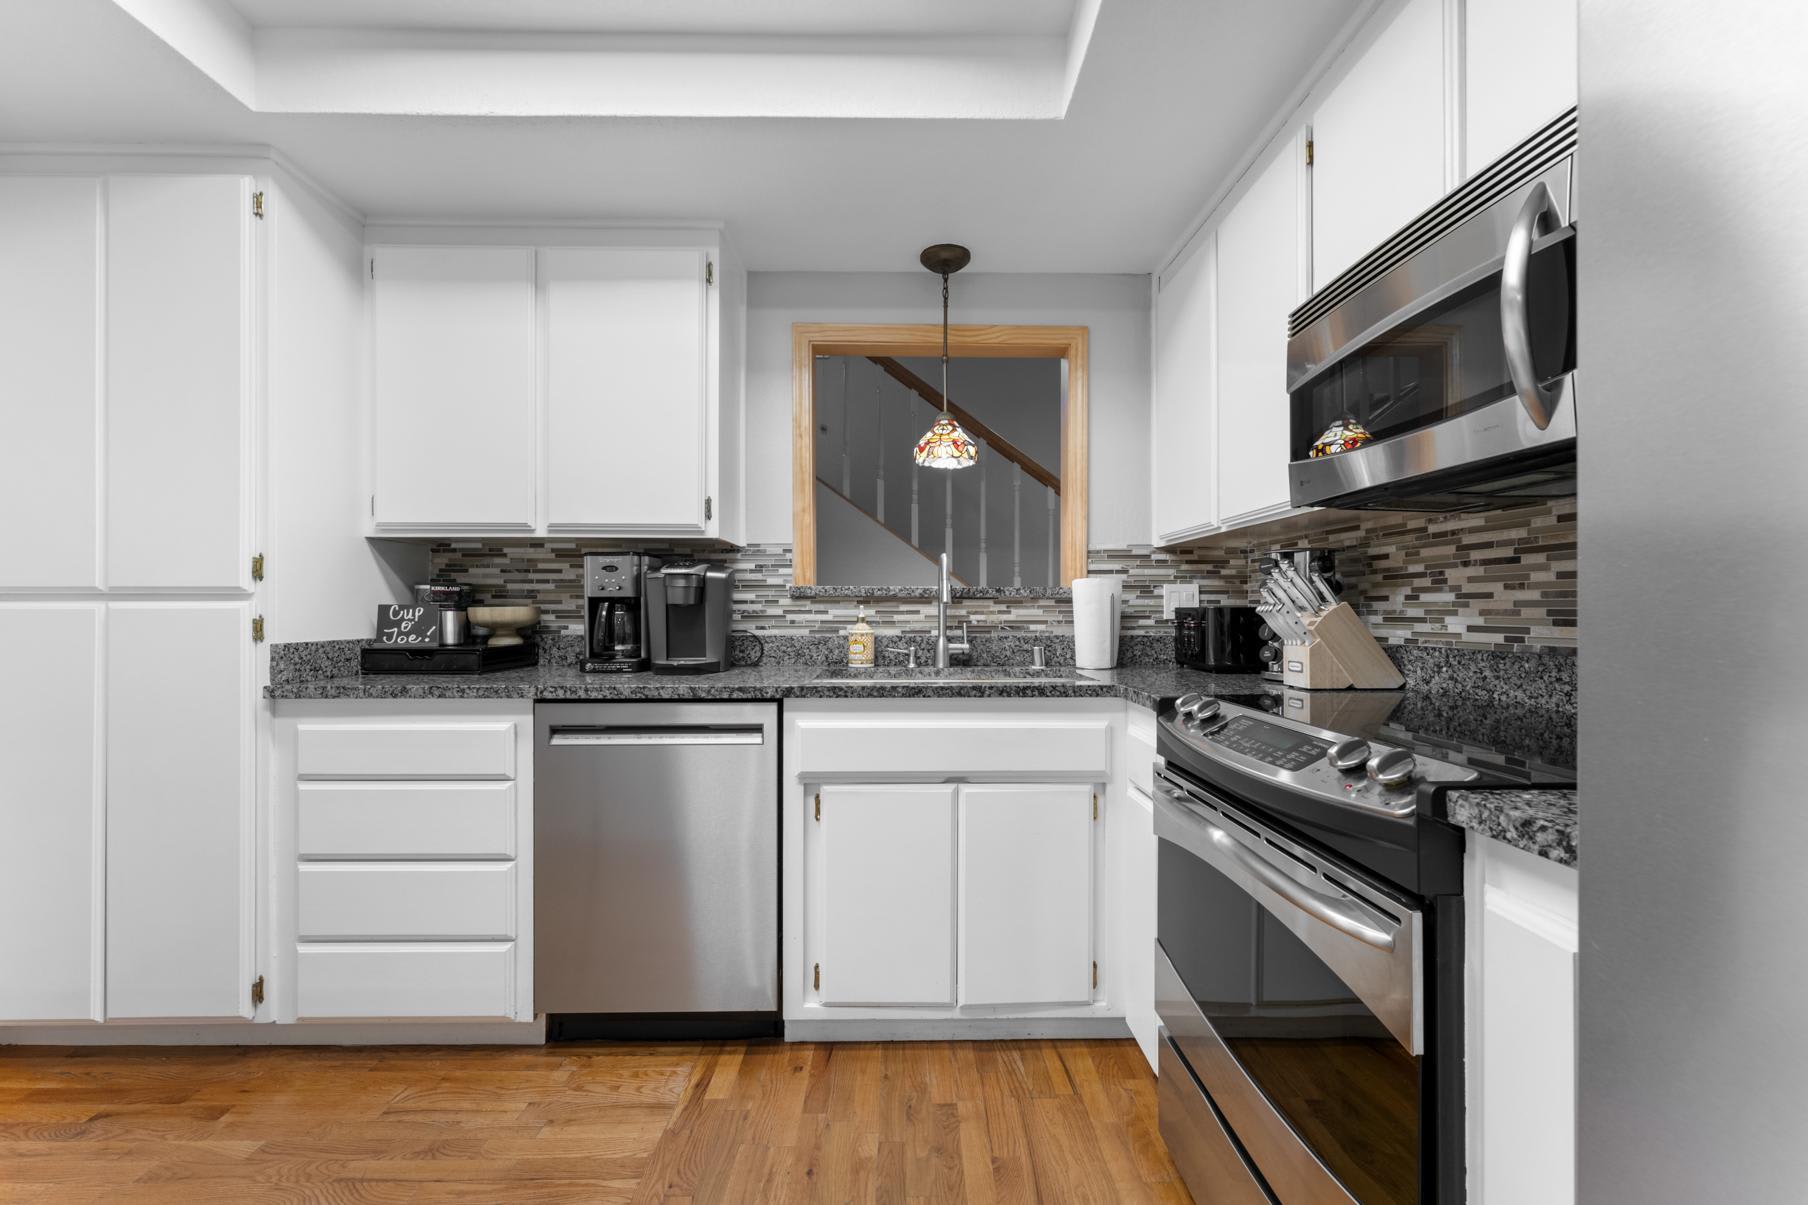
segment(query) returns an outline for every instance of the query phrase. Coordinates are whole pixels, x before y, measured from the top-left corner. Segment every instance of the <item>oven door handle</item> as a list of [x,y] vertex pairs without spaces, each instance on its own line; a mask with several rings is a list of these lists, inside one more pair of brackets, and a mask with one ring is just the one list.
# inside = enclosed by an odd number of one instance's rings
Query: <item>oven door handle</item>
[[1222,829],[1207,823],[1205,832],[1213,844],[1273,891],[1296,907],[1347,936],[1382,951],[1390,953],[1395,949],[1395,936],[1374,927],[1361,917],[1343,908],[1338,901],[1308,888],[1276,869]]
[[1503,345],[1511,382],[1525,411],[1539,431],[1549,427],[1562,392],[1560,386],[1547,386],[1537,379],[1531,340],[1528,288],[1530,262],[1535,238],[1556,229],[1561,219],[1548,186],[1541,180],[1534,185],[1512,225],[1502,265],[1500,296]]

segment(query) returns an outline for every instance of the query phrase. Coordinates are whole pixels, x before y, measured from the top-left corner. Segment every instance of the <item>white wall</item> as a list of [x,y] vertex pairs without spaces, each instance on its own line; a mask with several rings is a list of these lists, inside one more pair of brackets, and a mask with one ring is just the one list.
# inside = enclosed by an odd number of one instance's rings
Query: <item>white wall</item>
[[269,637],[273,641],[345,639],[372,635],[377,604],[406,597],[413,581],[424,580],[427,564],[426,546],[364,540],[366,498],[361,471],[363,440],[364,257],[362,227],[319,200],[301,182],[280,176],[266,211],[271,224],[270,301],[267,378],[269,439],[269,581],[274,590]]
[[[953,279],[951,320],[956,323],[1083,325],[1089,327],[1089,547],[1146,543],[1151,526],[1148,491],[1149,405],[1149,281],[1145,275],[961,274]],[[750,273],[747,360],[748,542],[791,543],[791,327],[794,322],[923,323],[940,321],[940,279],[920,270],[906,273]]]

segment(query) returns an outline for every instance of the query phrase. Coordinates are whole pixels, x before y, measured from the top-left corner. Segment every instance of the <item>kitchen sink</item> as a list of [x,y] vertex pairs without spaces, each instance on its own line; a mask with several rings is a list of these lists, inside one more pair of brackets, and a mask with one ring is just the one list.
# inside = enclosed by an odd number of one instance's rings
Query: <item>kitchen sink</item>
[[944,669],[895,667],[858,668],[838,666],[826,669],[818,680],[856,685],[883,686],[936,686],[1011,685],[1027,683],[1043,683],[1056,685],[1096,684],[1096,680],[1087,677],[1068,667],[957,666]]

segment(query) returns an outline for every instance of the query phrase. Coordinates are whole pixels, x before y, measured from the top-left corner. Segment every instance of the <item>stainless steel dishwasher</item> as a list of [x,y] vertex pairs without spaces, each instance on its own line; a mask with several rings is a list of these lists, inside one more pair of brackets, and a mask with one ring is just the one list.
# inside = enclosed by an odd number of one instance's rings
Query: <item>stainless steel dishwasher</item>
[[777,1031],[779,841],[777,704],[718,702],[626,703],[542,703],[535,708],[535,1007],[549,1017],[548,1037],[688,1036]]

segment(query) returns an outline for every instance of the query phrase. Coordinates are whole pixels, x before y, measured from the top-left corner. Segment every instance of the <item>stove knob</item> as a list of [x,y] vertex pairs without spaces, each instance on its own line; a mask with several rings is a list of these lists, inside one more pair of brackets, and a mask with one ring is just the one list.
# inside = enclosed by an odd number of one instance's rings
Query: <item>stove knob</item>
[[1190,693],[1180,697],[1177,701],[1176,706],[1177,713],[1183,718],[1192,716],[1196,711],[1199,705],[1205,701],[1205,697],[1198,693]]
[[1203,723],[1219,715],[1222,705],[1215,699],[1203,697],[1194,710],[1194,716],[1199,722]]
[[1345,773],[1359,772],[1370,759],[1371,749],[1367,742],[1358,738],[1350,738],[1336,744],[1328,751],[1327,759],[1334,768]]
[[1383,787],[1396,788],[1408,785],[1411,781],[1416,767],[1416,761],[1411,754],[1403,750],[1387,750],[1374,756],[1368,763],[1368,775]]

